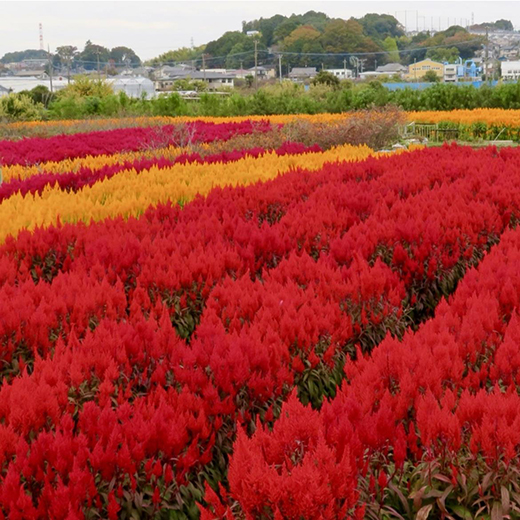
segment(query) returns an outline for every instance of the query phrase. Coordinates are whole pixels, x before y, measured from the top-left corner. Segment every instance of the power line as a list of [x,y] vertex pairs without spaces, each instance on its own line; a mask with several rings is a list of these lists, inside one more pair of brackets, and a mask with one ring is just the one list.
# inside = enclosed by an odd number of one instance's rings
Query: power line
[[[299,52],[279,51],[271,52],[266,49],[258,49],[256,53],[276,57],[280,56],[303,57],[339,57],[362,56],[385,55],[390,55],[396,52],[396,51],[384,51],[362,52],[353,51],[333,53],[332,52],[322,53],[309,53]],[[229,58],[250,56],[254,58],[255,50],[212,57],[208,56],[185,60],[175,60],[161,61],[160,63],[164,65],[177,65],[189,63],[200,64],[208,62],[227,59]],[[397,50],[400,55],[421,51],[426,51],[432,49],[438,49],[454,47],[459,47],[476,43],[482,43],[482,39],[474,39],[447,45],[425,46],[408,49]],[[96,65],[104,65],[124,66],[127,64],[111,61],[89,60],[73,59],[74,63],[79,64]],[[130,66],[134,68],[141,67],[137,63]]]

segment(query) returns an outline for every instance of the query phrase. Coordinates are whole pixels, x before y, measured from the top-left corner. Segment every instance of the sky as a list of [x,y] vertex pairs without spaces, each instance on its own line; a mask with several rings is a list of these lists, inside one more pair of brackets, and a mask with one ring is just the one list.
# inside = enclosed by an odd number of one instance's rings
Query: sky
[[418,21],[419,29],[426,28],[442,29],[455,23],[462,25],[473,17],[475,24],[504,18],[511,20],[516,29],[520,29],[520,1],[493,1],[451,2],[430,0],[410,2],[394,1],[262,1],[258,0],[224,1],[97,1],[0,1],[0,57],[8,52],[39,47],[39,23],[43,24],[44,45],[53,52],[58,46],[73,45],[82,50],[86,41],[90,39],[94,43],[110,48],[123,45],[132,48],[144,61],[172,49],[191,46],[192,42],[197,46],[217,38],[227,31],[241,30],[243,20],[249,21],[261,17],[267,18],[275,14],[289,15],[293,13],[302,14],[310,10],[325,12],[329,16],[347,19],[352,16],[358,18],[369,12],[392,14],[404,25],[406,20],[408,30],[415,30]]

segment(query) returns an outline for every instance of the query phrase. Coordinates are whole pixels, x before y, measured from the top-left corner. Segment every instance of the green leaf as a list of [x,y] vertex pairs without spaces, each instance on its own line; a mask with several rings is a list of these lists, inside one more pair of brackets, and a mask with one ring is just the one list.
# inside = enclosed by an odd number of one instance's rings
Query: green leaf
[[459,517],[465,520],[473,520],[473,517],[470,511],[465,507],[461,505],[456,505],[452,507],[452,511]]

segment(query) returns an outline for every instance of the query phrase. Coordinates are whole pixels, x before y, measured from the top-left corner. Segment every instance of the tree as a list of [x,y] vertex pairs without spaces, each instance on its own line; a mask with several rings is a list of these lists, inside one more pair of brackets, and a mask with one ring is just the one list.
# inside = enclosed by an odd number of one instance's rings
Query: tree
[[46,59],[48,56],[46,50],[27,49],[29,50],[10,52],[5,54],[0,60],[0,62],[5,63],[21,62],[26,59]]
[[[206,53],[213,57],[211,61],[212,67],[224,67],[228,55],[231,54],[232,49],[238,44],[242,44],[246,48],[251,45],[251,38],[239,31],[229,31],[216,40],[209,42],[206,47]],[[259,49],[262,49],[262,45],[258,45]]]
[[440,79],[436,72],[432,70],[428,70],[424,75],[423,77],[424,81],[431,83],[436,83],[440,81]]
[[459,58],[459,50],[455,47],[451,47],[447,48],[439,48],[429,49],[426,54],[426,57],[436,61],[444,63],[444,62],[453,63]]
[[202,53],[205,51],[206,45],[202,45],[200,46],[191,48],[189,47],[184,47],[174,50],[170,50],[147,62],[146,63],[152,66],[156,66],[164,64],[172,64],[182,62],[189,62],[193,60],[200,59]]
[[336,89],[340,87],[340,81],[338,77],[331,73],[327,71],[322,70],[313,78],[312,83],[314,85],[325,85],[330,86]]
[[393,16],[386,14],[382,14],[370,13],[359,19],[359,23],[362,25],[364,34],[377,41],[382,41],[388,37],[394,38],[404,36],[404,31],[398,20]]
[[111,50],[108,58],[114,60],[116,65],[127,64],[131,66],[138,66],[142,63],[140,59],[133,50],[127,47],[123,46],[119,46],[112,49]]
[[99,62],[101,68],[105,63],[107,63],[110,57],[110,50],[100,45],[93,44],[89,39],[85,45],[83,51],[79,54],[78,59],[86,70],[96,70]]
[[294,30],[298,28],[300,24],[295,20],[291,20],[287,19],[282,23],[274,30],[273,37],[273,42],[280,42],[290,35]]
[[387,57],[387,61],[391,63],[396,63],[400,61],[399,51],[398,48],[397,43],[395,38],[387,36],[383,42],[383,46],[388,53]]
[[[325,52],[336,53],[374,53],[383,49],[371,39],[363,34],[363,27],[359,22],[352,18],[346,21],[339,19],[333,20],[327,25],[323,34],[320,39]],[[364,56],[371,63],[375,62],[376,54]],[[343,57],[332,59],[335,65],[339,65],[339,62],[342,61]]]
[[54,62],[56,66],[56,58],[60,65],[67,68],[67,75],[70,83],[70,73],[73,61],[77,57],[78,53],[77,47],[69,45],[61,46],[56,49],[55,62]]
[[73,98],[94,97],[102,99],[113,94],[113,91],[110,82],[107,82],[101,79],[93,79],[86,76],[76,76],[73,83],[58,92],[57,95],[60,98]]
[[316,65],[320,62],[319,58],[304,55],[310,53],[320,53],[324,51],[319,39],[322,34],[316,29],[311,26],[306,25],[299,27],[283,40],[281,47],[282,51],[298,54],[304,54],[301,56],[291,56],[291,64],[298,66],[305,66]]

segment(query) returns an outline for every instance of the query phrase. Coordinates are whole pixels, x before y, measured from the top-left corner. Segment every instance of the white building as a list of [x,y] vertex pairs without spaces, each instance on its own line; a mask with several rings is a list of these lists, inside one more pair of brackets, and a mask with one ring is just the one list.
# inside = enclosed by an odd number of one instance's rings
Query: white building
[[135,98],[139,98],[146,94],[146,99],[154,98],[156,94],[154,83],[150,79],[143,77],[118,76],[111,82],[111,86],[114,92],[114,93],[125,92],[130,97]]
[[340,80],[349,79],[353,78],[353,71],[349,69],[324,69],[326,73],[327,72],[330,73],[339,78]]
[[501,63],[501,75],[502,79],[507,80],[515,80],[515,81],[520,79],[520,61],[505,61]]
[[[6,76],[4,77],[0,77],[0,86],[6,88],[9,92],[18,93],[27,90],[31,90],[38,86],[44,86],[51,90],[50,79],[44,79],[33,77],[26,77]],[[52,82],[53,91],[55,92],[64,88],[68,85],[68,81],[65,79],[54,78]]]
[[458,82],[458,65],[456,64],[445,64],[444,67],[443,81],[446,83],[454,83]]

